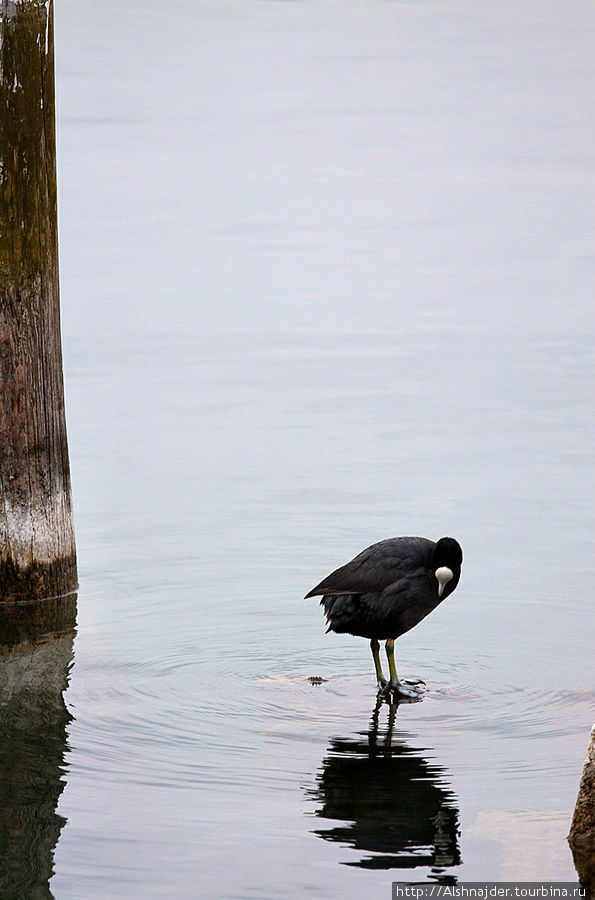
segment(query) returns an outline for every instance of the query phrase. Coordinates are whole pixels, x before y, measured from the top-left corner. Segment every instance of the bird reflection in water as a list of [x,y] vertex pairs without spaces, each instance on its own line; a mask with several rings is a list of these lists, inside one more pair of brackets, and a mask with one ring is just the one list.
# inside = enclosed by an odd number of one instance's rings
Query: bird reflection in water
[[409,746],[402,731],[393,739],[394,724],[398,703],[388,705],[388,722],[386,728],[379,727],[382,699],[378,697],[368,732],[362,732],[359,738],[333,738],[311,795],[320,805],[315,814],[322,818],[341,821],[338,826],[316,830],[315,834],[329,841],[342,843],[365,853],[358,861],[349,861],[344,864],[369,869],[411,869],[430,866],[432,880],[438,883],[455,883],[457,877],[445,871],[460,864],[458,816],[456,797],[446,784],[445,769],[424,757],[428,749]]

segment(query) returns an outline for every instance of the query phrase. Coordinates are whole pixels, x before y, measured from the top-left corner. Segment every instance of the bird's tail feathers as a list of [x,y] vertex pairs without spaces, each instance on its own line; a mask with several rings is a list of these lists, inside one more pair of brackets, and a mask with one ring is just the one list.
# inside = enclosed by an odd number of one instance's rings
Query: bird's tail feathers
[[340,633],[349,631],[352,620],[357,611],[359,604],[359,595],[355,594],[343,594],[341,595],[324,595],[321,599],[320,603],[324,609],[328,626],[325,633],[332,631]]

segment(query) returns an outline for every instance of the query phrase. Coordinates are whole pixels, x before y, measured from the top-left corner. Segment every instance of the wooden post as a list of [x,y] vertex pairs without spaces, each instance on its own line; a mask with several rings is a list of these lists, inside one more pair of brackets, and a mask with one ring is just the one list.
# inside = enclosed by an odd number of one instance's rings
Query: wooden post
[[59,307],[53,27],[53,0],[0,0],[0,602],[55,597],[72,591],[78,586],[64,405]]
[[595,723],[591,732],[591,739],[587,754],[581,779],[577,801],[569,835],[569,841],[578,875],[581,882],[590,892],[590,896],[595,896]]

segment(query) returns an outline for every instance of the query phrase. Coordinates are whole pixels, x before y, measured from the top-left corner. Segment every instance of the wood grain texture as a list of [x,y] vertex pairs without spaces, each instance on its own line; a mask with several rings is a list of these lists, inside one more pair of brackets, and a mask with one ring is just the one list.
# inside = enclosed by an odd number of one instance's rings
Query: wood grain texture
[[0,597],[6,601],[64,595],[77,586],[76,562],[64,404],[59,302],[53,38],[53,8],[51,2],[0,0],[0,293]]

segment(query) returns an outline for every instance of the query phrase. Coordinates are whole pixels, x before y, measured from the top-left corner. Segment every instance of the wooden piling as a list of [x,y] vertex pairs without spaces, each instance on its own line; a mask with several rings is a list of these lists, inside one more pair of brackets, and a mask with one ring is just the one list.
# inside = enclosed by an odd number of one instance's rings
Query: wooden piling
[[77,575],[63,390],[58,271],[53,10],[52,0],[0,0],[0,602],[62,596],[77,587]]
[[581,882],[590,892],[590,896],[595,896],[595,723],[591,732],[591,739],[584,765],[577,801],[569,835],[569,841],[578,875]]

